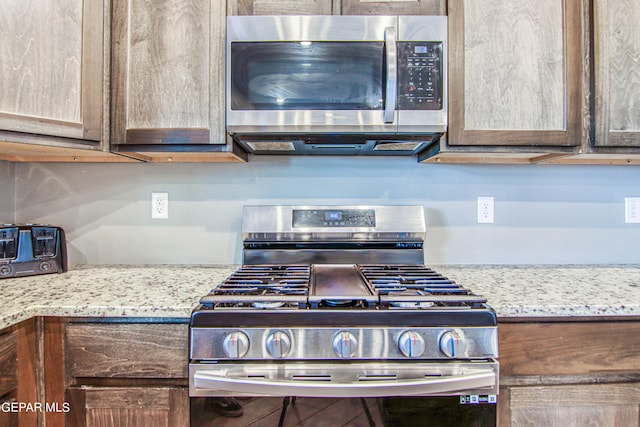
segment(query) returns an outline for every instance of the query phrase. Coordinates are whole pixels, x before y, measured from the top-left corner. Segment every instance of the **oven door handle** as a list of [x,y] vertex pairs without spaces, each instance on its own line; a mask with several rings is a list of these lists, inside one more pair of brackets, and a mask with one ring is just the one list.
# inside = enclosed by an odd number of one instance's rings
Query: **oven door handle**
[[496,373],[492,370],[481,370],[477,372],[459,375],[407,380],[369,380],[347,383],[307,380],[276,380],[228,377],[209,371],[194,372],[193,384],[196,389],[206,389],[256,395],[313,397],[373,397],[449,395],[464,391],[492,387],[496,386]]
[[386,87],[385,106],[383,120],[384,118],[384,123],[393,123],[395,117],[397,94],[397,81],[398,77],[397,62],[397,46],[396,29],[393,27],[386,27],[384,34],[384,42],[386,58]]

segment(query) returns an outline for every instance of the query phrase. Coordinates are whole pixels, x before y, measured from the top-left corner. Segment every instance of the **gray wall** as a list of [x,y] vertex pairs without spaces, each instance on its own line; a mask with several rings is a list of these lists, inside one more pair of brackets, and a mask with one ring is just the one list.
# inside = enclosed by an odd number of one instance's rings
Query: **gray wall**
[[15,207],[16,209],[15,200],[15,164],[10,162],[0,161],[0,224],[5,223],[11,223],[15,222]]
[[[478,263],[523,264],[550,263],[640,263],[640,224],[624,224],[624,196],[640,196],[640,166],[570,166],[548,165],[504,166],[474,165],[420,165],[412,158],[353,158],[271,157],[253,157],[247,164],[60,164],[40,163],[16,165],[16,220],[55,223],[66,228],[71,262],[92,264],[143,263],[185,263],[228,264],[241,262],[241,213],[243,204],[420,204],[426,207],[428,228],[426,262],[434,264]],[[150,194],[153,190],[169,192],[169,220],[150,220]],[[495,196],[495,224],[476,224],[476,196]]]

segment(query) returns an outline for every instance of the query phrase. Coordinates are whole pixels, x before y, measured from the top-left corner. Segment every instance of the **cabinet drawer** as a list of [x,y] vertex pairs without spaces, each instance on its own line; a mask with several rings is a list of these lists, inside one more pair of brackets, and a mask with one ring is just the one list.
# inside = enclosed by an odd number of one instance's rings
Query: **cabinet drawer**
[[111,388],[105,387],[71,387],[67,393],[67,400],[72,410],[67,414],[66,425],[71,427],[80,426],[87,427],[113,425],[125,427],[132,426],[148,426],[185,427],[189,425],[189,400],[187,388],[167,387],[140,388],[134,387]]
[[97,324],[71,323],[66,327],[65,348],[68,374],[72,377],[130,378],[187,378],[188,352],[188,324]]

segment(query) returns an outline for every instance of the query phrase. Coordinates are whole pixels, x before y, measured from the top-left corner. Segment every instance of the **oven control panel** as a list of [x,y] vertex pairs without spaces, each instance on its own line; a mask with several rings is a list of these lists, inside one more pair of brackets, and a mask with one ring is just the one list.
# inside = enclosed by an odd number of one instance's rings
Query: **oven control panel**
[[[497,327],[474,327],[452,328],[430,327],[398,328],[274,328],[197,328],[191,328],[191,360],[257,360],[274,359],[297,360],[338,360],[342,359],[361,360],[390,358],[395,359],[483,359],[497,357]],[[388,344],[395,341],[395,345]]]
[[304,209],[302,210],[292,210],[292,228],[318,227],[375,227],[375,209]]

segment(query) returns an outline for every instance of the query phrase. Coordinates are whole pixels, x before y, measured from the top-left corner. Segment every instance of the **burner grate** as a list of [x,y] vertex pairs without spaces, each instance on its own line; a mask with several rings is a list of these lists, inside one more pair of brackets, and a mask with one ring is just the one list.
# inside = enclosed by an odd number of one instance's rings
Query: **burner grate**
[[236,271],[206,296],[201,299],[200,303],[209,308],[251,308],[260,309],[289,308],[300,308],[305,306],[307,297],[309,293],[310,273],[311,269],[310,265],[245,265]]
[[422,309],[443,307],[452,308],[472,308],[479,307],[487,301],[484,297],[473,294],[468,290],[426,266],[420,265],[359,265],[360,271],[367,282],[380,297],[381,306],[392,308],[417,308]]

